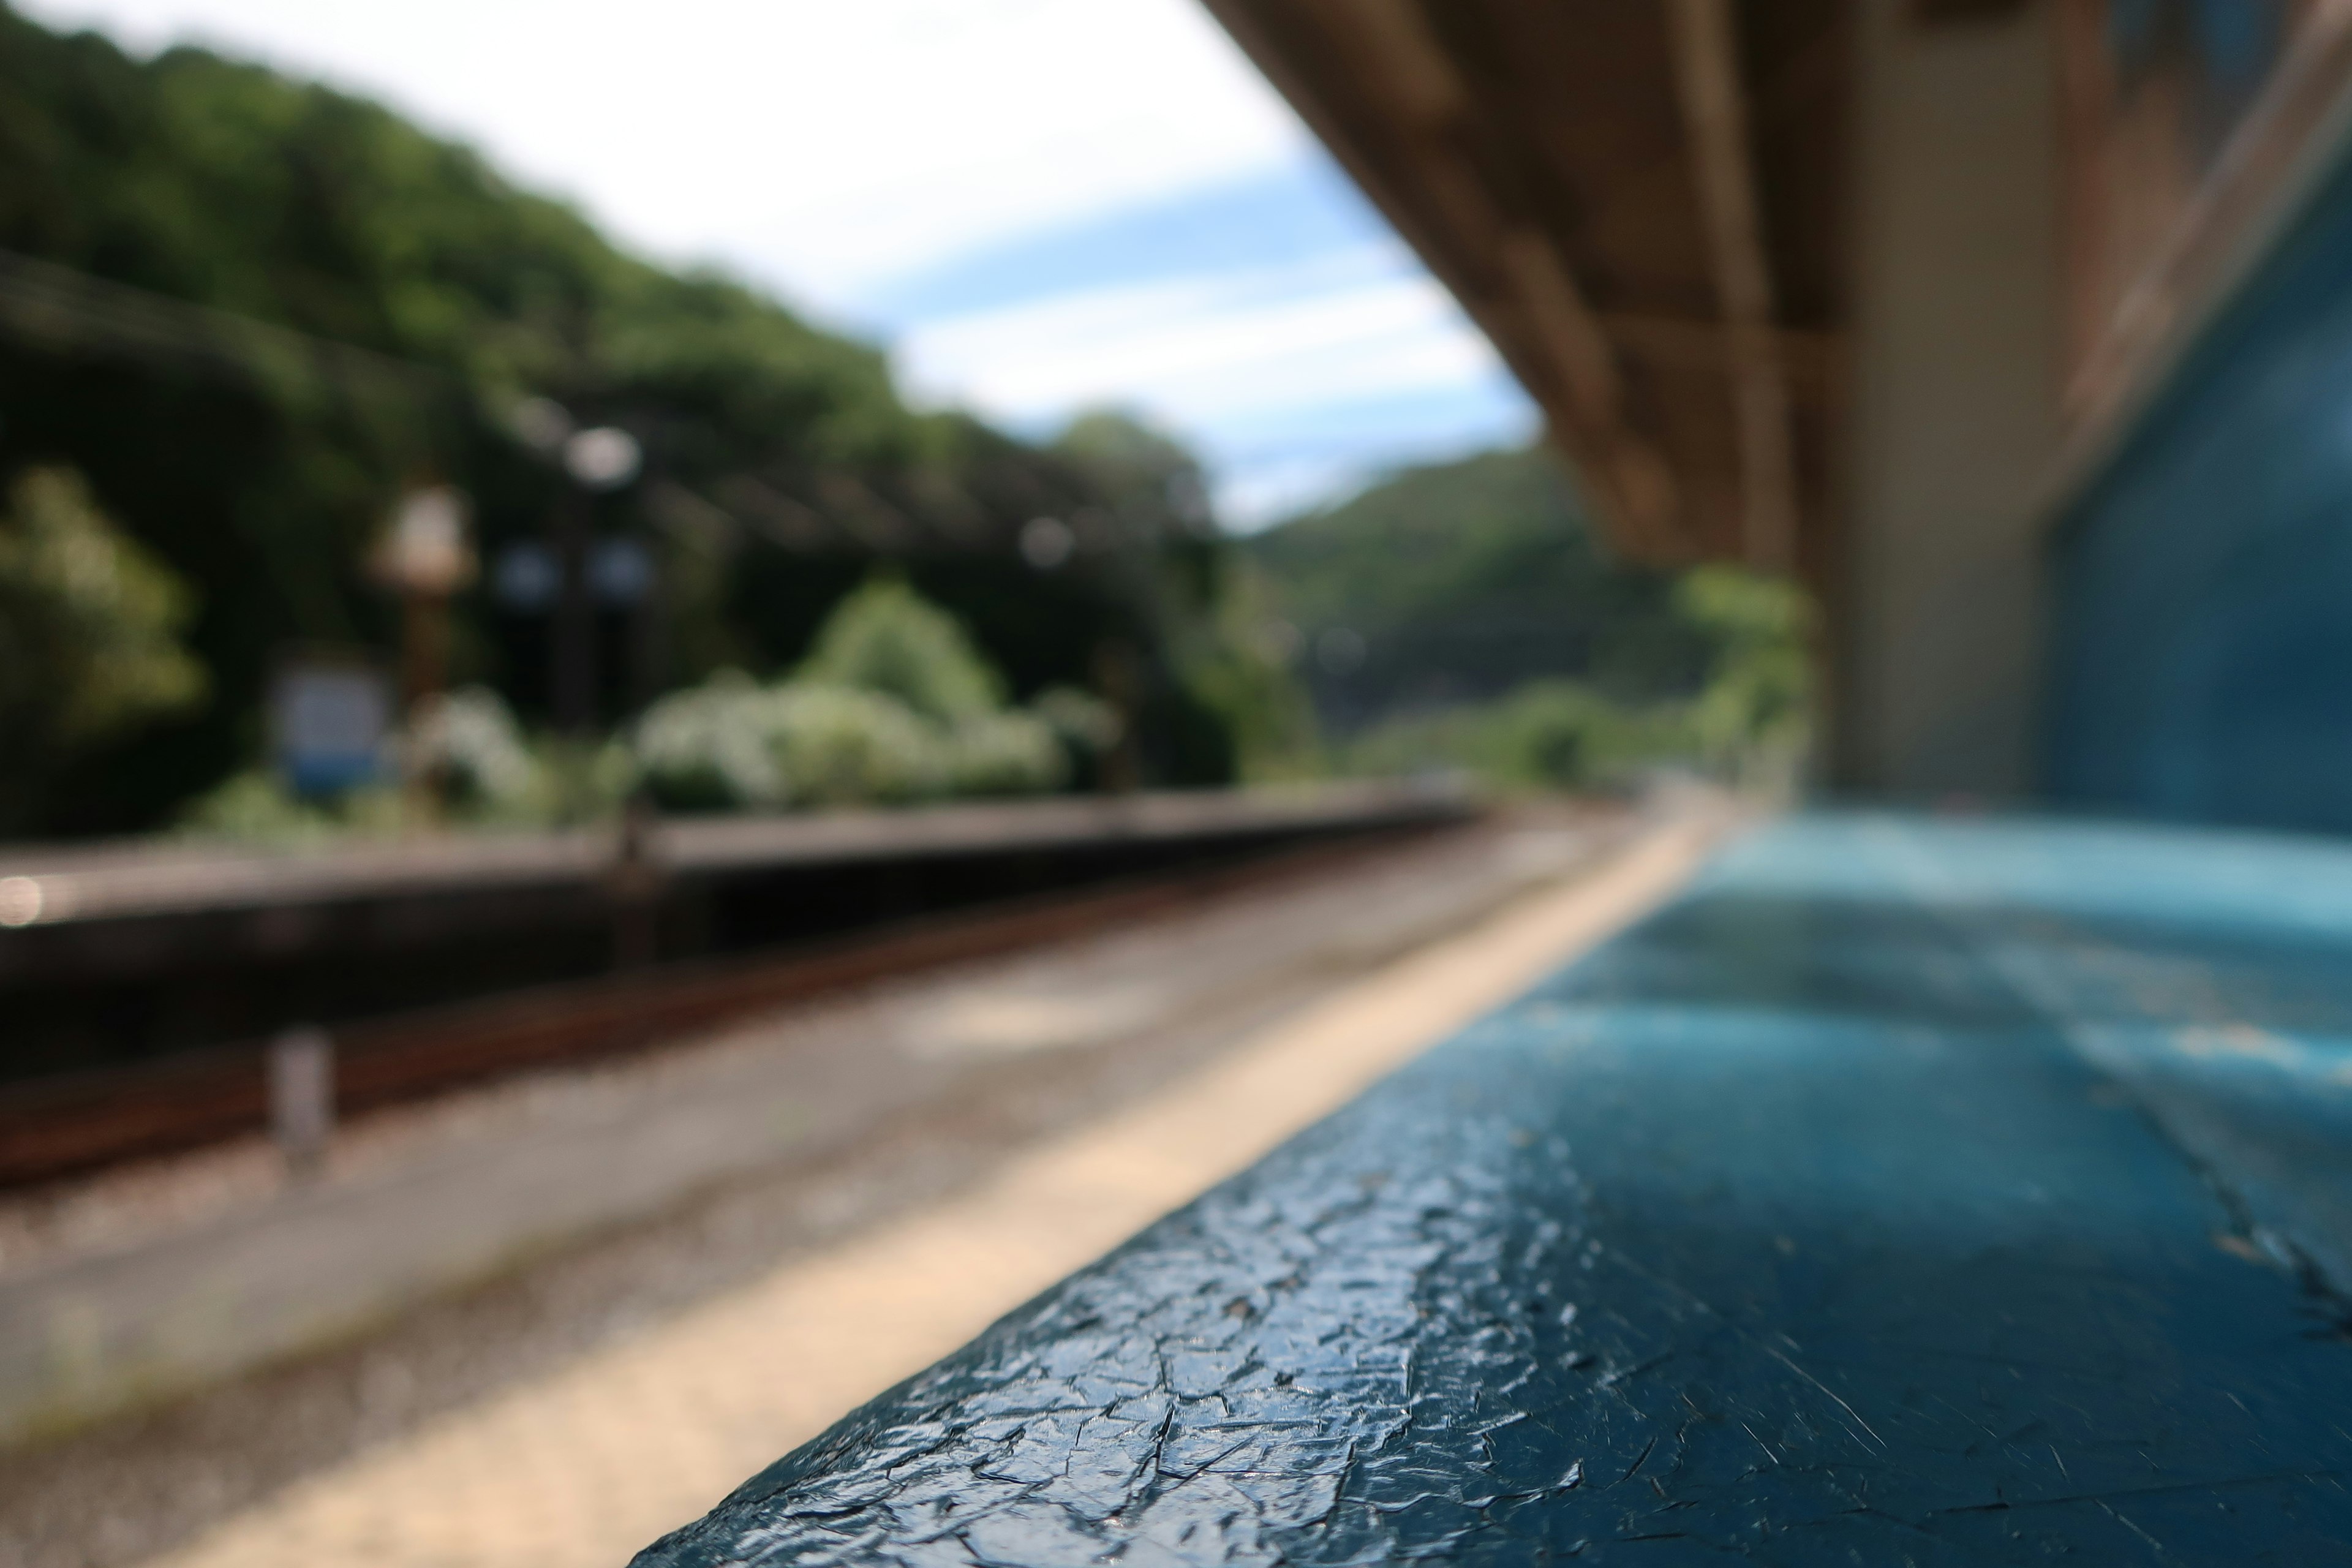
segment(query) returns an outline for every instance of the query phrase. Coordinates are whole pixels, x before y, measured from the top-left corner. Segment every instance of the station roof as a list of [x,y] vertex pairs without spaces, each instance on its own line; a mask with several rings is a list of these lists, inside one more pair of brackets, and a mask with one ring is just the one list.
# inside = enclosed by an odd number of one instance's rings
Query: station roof
[[1538,404],[1620,549],[1656,562],[1735,557],[1769,568],[1820,565],[1837,398],[1837,341],[1847,293],[1841,249],[1851,1],[1550,0],[1205,0],[1213,13],[1459,300]]

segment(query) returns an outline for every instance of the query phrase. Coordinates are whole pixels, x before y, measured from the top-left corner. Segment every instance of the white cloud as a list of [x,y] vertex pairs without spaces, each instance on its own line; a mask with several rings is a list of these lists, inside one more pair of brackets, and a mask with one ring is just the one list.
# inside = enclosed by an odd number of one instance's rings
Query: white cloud
[[1179,426],[1227,421],[1256,413],[1481,382],[1494,375],[1496,357],[1441,288],[1387,247],[1288,268],[1219,274],[1085,292],[1006,310],[920,324],[898,340],[897,361],[912,390],[935,401],[966,403],[998,417],[1028,422],[1087,404],[1132,404]]
[[1248,530],[1355,487],[1383,467],[1527,437],[1533,421],[1490,346],[1401,246],[1390,242],[1307,258],[1293,265],[1234,270],[1084,291],[994,310],[919,323],[899,338],[895,359],[912,394],[1034,429],[1089,405],[1132,407],[1192,438],[1216,470],[1219,510],[1230,524]]
[[1284,162],[1306,144],[1304,130],[1193,0],[668,0],[656,6],[607,0],[408,0],[396,6],[330,0],[26,0],[25,9],[52,26],[98,26],[140,48],[188,38],[376,96],[438,130],[471,140],[522,181],[572,195],[629,241],[672,258],[717,258],[826,308],[841,309],[873,279],[1019,232]]
[[1244,534],[1259,531],[1273,523],[1334,500],[1360,489],[1368,475],[1367,464],[1360,458],[1312,458],[1253,466],[1234,474],[1216,488],[1215,501],[1218,515],[1229,530]]

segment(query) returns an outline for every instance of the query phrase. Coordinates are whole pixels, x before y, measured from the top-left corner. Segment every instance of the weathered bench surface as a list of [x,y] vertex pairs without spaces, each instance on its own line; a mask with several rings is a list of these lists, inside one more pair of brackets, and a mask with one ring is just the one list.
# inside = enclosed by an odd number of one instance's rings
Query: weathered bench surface
[[1865,1563],[2352,1563],[2352,849],[2311,841],[2084,826],[1844,816],[1784,823],[1737,846],[1678,902],[768,1469],[639,1564],[1497,1562]]

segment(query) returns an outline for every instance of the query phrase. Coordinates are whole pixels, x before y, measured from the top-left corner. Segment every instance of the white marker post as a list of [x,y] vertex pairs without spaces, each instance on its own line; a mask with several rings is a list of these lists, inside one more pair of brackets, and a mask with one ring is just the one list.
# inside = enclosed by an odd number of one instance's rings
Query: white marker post
[[268,1088],[272,1132],[292,1176],[305,1180],[314,1177],[322,1166],[334,1120],[334,1069],[332,1039],[323,1029],[306,1026],[286,1029],[271,1042],[268,1058]]

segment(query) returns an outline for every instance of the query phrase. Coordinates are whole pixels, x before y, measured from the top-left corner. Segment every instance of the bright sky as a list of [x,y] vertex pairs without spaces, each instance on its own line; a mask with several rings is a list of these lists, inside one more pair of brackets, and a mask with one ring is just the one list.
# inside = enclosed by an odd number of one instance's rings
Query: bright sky
[[1086,405],[1121,404],[1167,425],[1211,460],[1228,520],[1248,527],[1395,463],[1526,436],[1533,416],[1490,351],[1193,0],[16,0],[49,26],[98,27],[141,52],[186,39],[378,98],[435,130],[476,144],[518,182],[571,198],[626,245],[670,261],[715,261],[822,318],[887,342],[909,392],[1040,434]]

